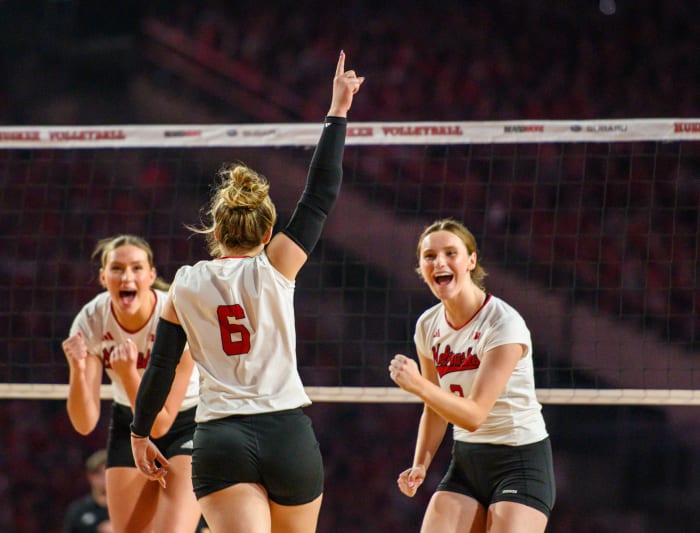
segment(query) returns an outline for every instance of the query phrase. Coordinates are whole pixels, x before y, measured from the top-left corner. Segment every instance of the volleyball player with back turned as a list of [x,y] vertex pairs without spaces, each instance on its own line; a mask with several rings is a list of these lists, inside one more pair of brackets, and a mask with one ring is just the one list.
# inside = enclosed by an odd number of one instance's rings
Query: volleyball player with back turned
[[167,395],[182,348],[187,342],[202,377],[193,452],[193,485],[207,523],[214,533],[315,532],[323,494],[323,466],[320,450],[309,418],[301,409],[310,403],[296,368],[296,339],[293,303],[295,279],[319,239],[327,215],[337,199],[342,179],[342,163],[348,110],[364,79],[351,70],[345,72],[345,55],[341,52],[336,69],[330,108],[308,171],[306,187],[286,228],[272,236],[276,215],[266,179],[242,164],[227,165],[219,171],[221,182],[211,198],[209,227],[195,231],[206,233],[214,259],[182,267],[176,275],[159,323],[150,363],[138,392],[131,440],[135,463],[149,478],[162,481],[168,470],[168,462],[148,436],[156,413]]
[[420,236],[417,247],[418,271],[439,302],[424,312],[417,321],[414,338],[420,364],[402,354],[395,355],[389,366],[390,376],[401,388],[418,396],[424,404],[412,466],[399,474],[398,484],[400,491],[412,498],[426,477],[426,473],[444,436],[449,423],[453,424],[452,460],[430,501],[423,520],[421,533],[501,533],[506,532],[543,533],[556,498],[550,441],[540,405],[535,394],[532,346],[530,333],[521,315],[503,300],[486,292],[483,283],[486,273],[480,264],[475,237],[462,223],[444,218],[429,225]]

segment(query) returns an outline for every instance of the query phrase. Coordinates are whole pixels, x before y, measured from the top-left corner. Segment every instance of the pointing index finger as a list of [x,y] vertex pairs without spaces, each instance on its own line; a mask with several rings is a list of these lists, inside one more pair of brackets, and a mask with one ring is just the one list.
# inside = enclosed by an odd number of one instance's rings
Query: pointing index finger
[[343,50],[341,50],[336,69],[335,75],[337,76],[341,76],[344,72],[345,54]]

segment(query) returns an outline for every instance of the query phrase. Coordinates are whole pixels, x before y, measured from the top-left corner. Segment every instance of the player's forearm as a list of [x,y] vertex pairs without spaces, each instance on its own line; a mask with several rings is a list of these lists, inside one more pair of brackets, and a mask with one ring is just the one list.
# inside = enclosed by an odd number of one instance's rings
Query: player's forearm
[[[155,438],[160,438],[168,432],[178,412],[173,413],[169,412],[167,405],[160,410],[153,423],[151,431],[151,436]],[[140,377],[138,382],[130,380],[128,385],[124,387],[128,396],[131,407],[133,413],[136,407],[136,400],[140,381]]]
[[158,415],[163,407],[174,376],[174,370],[171,372],[166,368],[155,366],[151,362],[143,376],[142,383],[137,394],[132,425],[132,432],[138,435],[150,435]]
[[310,164],[305,188],[290,220],[283,232],[295,242],[309,255],[319,240],[327,216],[333,207],[339,194],[342,181],[342,163],[347,125],[346,119],[341,117],[327,117],[324,124],[324,128]]
[[155,438],[165,435],[170,429],[172,425],[179,413],[183,402],[187,394],[194,367],[194,363],[191,357],[189,350],[185,350],[182,355],[179,363],[176,368],[174,380],[167,398],[165,404],[156,418],[152,428],[151,435]]
[[149,364],[142,378],[136,398],[132,428],[132,432],[138,435],[149,435],[158,416],[164,406],[174,380],[177,366],[179,362],[186,343],[186,336],[181,326],[168,321],[161,318],[158,323],[155,340]]
[[432,462],[439,447],[444,437],[447,427],[447,422],[429,407],[425,406],[420,420],[414,456],[413,466],[422,466],[427,470]]
[[94,430],[100,415],[100,399],[95,397],[94,389],[86,380],[82,373],[71,371],[69,382],[69,390],[66,405],[67,412],[72,425],[77,432],[85,436]]
[[419,396],[427,406],[428,406],[438,415],[443,418],[448,422],[465,429],[469,431],[476,431],[484,421],[488,413],[475,402],[470,399],[455,395],[426,380],[415,394]]
[[159,438],[165,435],[170,429],[179,411],[171,411],[166,404],[161,410],[156,417],[151,430],[151,436],[154,438]]
[[133,371],[133,375],[120,376],[121,381],[122,385],[130,404],[133,413],[135,406],[136,398],[141,379],[137,371]]

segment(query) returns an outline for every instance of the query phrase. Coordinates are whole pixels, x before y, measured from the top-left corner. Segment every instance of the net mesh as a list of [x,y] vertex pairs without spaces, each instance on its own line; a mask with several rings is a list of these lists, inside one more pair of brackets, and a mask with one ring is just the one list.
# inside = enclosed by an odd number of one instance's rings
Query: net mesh
[[[412,401],[391,384],[386,368],[394,352],[416,355],[412,343],[414,320],[435,301],[414,271],[416,240],[422,228],[436,218],[453,217],[464,221],[476,235],[487,272],[487,289],[517,307],[533,332],[537,384],[544,402],[700,403],[694,392],[700,382],[700,294],[698,287],[700,236],[700,128],[692,121],[655,120],[608,122],[352,124],[349,131],[343,191],[319,244],[298,278],[296,297],[299,369],[313,399],[333,401]],[[170,280],[180,265],[208,257],[202,238],[192,236],[184,225],[198,222],[220,164],[226,161],[242,161],[269,177],[281,221],[288,219],[303,185],[311,150],[320,133],[318,125],[269,125],[241,126],[42,128],[0,128],[0,214],[3,257],[0,296],[0,397],[63,397],[68,370],[60,346],[78,309],[98,292],[98,264],[89,258],[97,239],[120,233],[137,233],[151,242],[160,276]]]

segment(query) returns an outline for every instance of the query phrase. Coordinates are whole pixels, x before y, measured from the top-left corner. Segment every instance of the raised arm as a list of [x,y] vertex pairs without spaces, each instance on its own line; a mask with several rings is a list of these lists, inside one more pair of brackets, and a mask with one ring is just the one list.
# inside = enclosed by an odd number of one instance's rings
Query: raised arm
[[345,54],[341,52],[334,75],[332,99],[320,139],[310,163],[305,189],[287,226],[279,233],[275,235],[267,248],[267,253],[273,266],[289,279],[294,279],[317,243],[328,215],[338,196],[342,180],[342,161],[344,149],[348,113],[354,97],[365,78],[357,76],[354,70],[345,71]]
[[345,53],[341,50],[336,69],[333,84],[333,91],[331,104],[328,112],[328,116],[341,117],[347,117],[347,113],[351,107],[354,95],[359,91],[360,87],[364,81],[364,77],[358,77],[354,70],[345,71]]

